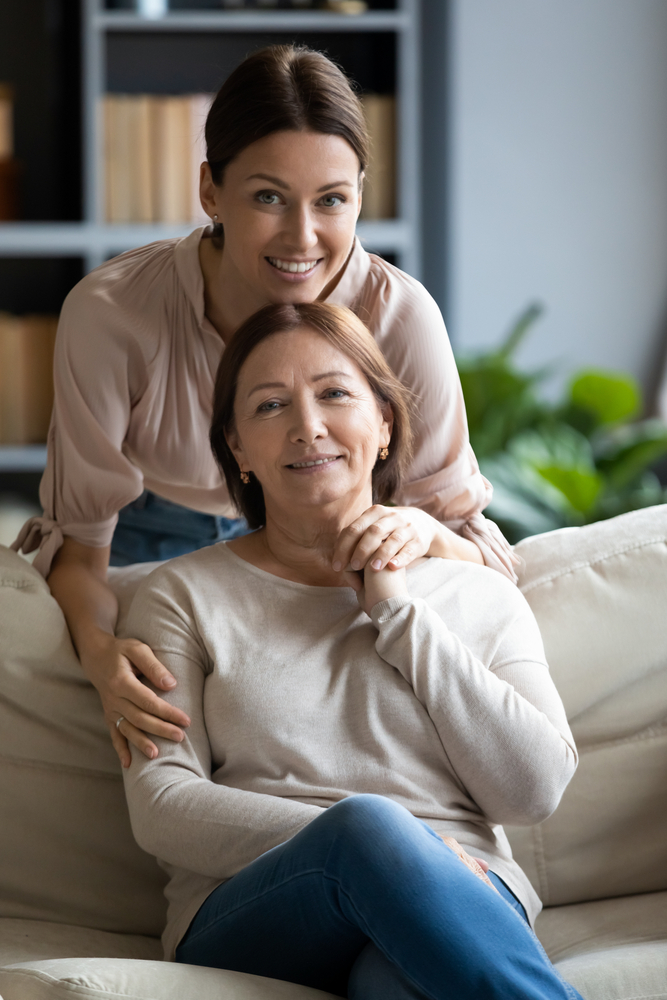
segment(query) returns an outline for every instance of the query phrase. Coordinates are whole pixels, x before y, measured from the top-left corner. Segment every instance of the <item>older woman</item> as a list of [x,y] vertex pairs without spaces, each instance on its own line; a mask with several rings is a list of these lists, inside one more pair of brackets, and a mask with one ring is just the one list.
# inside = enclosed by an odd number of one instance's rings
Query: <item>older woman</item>
[[[364,250],[354,236],[368,156],[368,139],[361,105],[342,72],[322,54],[294,46],[273,46],[252,55],[233,72],[216,97],[206,123],[207,162],[201,166],[201,201],[213,223],[180,240],[163,240],[112,259],[84,278],[68,296],[61,315],[55,354],[55,410],[49,435],[47,468],[40,489],[45,516],[28,521],[16,543],[28,551],[40,545],[35,565],[45,576],[65,615],[83,670],[99,691],[115,747],[124,765],[129,764],[128,739],[149,755],[157,751],[150,735],[180,740],[187,717],[141,685],[135,674],[143,674],[163,691],[175,681],[146,644],[114,637],[118,605],[107,581],[107,566],[169,558],[244,532],[207,444],[215,373],[233,332],[255,311],[268,304],[325,300],[349,306],[366,322],[393,370],[421,399],[412,460],[396,500],[427,511],[445,526],[441,536],[447,558],[476,561],[512,577],[513,556],[497,528],[480,513],[492,496],[469,445],[461,388],[440,311],[419,282]],[[404,518],[405,535],[422,555],[431,541],[427,518]]]
[[[554,971],[529,928],[541,904],[510,851],[500,823],[532,824],[551,814],[576,766],[576,752],[560,699],[550,679],[536,622],[518,590],[500,574],[464,561],[424,558],[392,570],[392,554],[401,548],[402,518],[380,503],[397,490],[409,450],[408,398],[367,331],[353,314],[337,306],[269,306],[245,323],[229,344],[216,384],[211,441],[231,493],[255,532],[174,560],[149,576],[134,601],[129,629],[154,649],[179,681],[169,698],[193,720],[182,744],[160,741],[160,755],[151,761],[136,751],[125,779],[133,828],[139,844],[157,857],[170,875],[168,923],[163,940],[168,958],[293,981],[359,1000],[561,998],[579,996]],[[349,531],[373,505],[376,555],[369,565]],[[429,554],[436,557],[443,542],[435,532]]]

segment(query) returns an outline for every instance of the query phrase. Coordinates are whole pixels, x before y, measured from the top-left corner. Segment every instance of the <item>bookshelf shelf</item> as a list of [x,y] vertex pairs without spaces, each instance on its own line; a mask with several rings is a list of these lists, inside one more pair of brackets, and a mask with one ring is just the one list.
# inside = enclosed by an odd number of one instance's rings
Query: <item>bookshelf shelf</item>
[[[162,239],[186,236],[196,228],[195,224],[141,224],[51,223],[27,223],[0,223],[0,257],[30,256],[43,257],[53,256],[82,257],[94,265],[93,261],[101,262],[111,256]],[[407,253],[411,250],[413,236],[410,226],[403,220],[359,221],[356,230],[363,244],[370,250],[382,253]]]
[[281,11],[277,12],[250,11],[242,12],[173,12],[161,18],[145,18],[132,13],[108,12],[97,14],[93,20],[93,26],[102,31],[136,31],[141,32],[182,31],[210,31],[262,32],[275,30],[293,32],[309,31],[326,32],[368,32],[409,30],[413,22],[406,11],[372,11],[361,15],[351,16],[316,11],[308,12]]
[[0,472],[41,472],[45,467],[47,450],[45,445],[16,446],[4,445],[0,447]]

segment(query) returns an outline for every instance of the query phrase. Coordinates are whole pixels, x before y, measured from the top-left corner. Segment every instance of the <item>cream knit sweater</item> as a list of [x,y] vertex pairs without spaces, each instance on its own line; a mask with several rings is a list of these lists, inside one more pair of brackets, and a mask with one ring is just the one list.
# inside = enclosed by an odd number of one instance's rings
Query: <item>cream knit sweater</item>
[[136,751],[125,781],[133,829],[140,846],[156,856],[170,877],[168,922],[163,941],[168,959],[209,892],[266,851],[296,834],[326,807],[349,795],[372,792],[393,798],[440,833],[454,836],[469,852],[484,858],[520,899],[533,921],[541,905],[525,875],[513,860],[501,823],[530,825],[545,819],[555,808],[576,767],[576,751],[560,698],[550,677],[537,624],[520,591],[500,574],[472,563],[431,559],[408,571],[409,598],[395,598],[375,605],[371,619],[360,609],[352,589],[306,586],[281,579],[248,564],[222,543],[168,562],[145,580],[134,601],[126,633],[146,642],[178,679],[177,689],[165,696],[193,719],[182,744],[158,739],[159,757],[151,762]]

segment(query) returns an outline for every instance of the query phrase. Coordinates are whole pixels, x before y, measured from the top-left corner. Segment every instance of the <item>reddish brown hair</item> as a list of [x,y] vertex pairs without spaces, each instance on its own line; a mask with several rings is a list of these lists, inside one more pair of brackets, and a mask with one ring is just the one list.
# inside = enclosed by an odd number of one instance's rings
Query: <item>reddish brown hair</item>
[[250,144],[273,133],[286,130],[309,131],[342,136],[357,153],[361,172],[367,168],[369,154],[369,138],[361,104],[344,73],[326,56],[305,46],[274,45],[265,48],[248,57],[234,70],[218,92],[209,112],[205,128],[207,155],[214,183],[221,184],[228,164]]
[[306,327],[315,331],[356,364],[367,380],[380,406],[390,406],[393,416],[393,425],[388,458],[377,462],[372,472],[373,502],[387,503],[399,489],[410,457],[412,438],[410,425],[411,395],[393,373],[372,336],[358,317],[346,307],[318,303],[291,305],[269,305],[251,316],[236,332],[225,349],[216,377],[210,440],[214,455],[224,475],[231,498],[252,529],[265,524],[265,504],[261,485],[251,472],[248,485],[241,483],[239,467],[227,441],[227,435],[234,427],[234,407],[240,371],[255,347],[271,336]]

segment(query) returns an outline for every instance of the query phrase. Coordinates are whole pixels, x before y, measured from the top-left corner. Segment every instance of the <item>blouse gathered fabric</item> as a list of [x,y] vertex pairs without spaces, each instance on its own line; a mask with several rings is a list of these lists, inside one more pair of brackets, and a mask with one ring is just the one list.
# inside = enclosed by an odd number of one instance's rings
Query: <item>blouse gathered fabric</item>
[[[110,545],[120,509],[135,500],[145,488],[170,501],[209,514],[238,517],[208,443],[215,376],[225,345],[205,314],[203,277],[199,260],[199,245],[205,226],[184,238],[160,241],[122,254],[89,273],[67,296],[61,313],[54,360],[55,402],[49,435],[47,465],[39,492],[44,514],[27,521],[13,547],[28,552],[41,548],[33,564],[45,577],[65,535],[94,548]],[[380,258],[365,252],[357,238],[342,276],[327,301],[350,307],[368,326],[395,374],[417,396],[414,454],[407,481],[396,501],[423,509],[479,546],[486,564],[514,579],[514,555],[499,530],[480,513],[491,500],[492,488],[481,473],[469,443],[464,403],[457,369],[439,308],[420,283]]]
[[181,743],[156,738],[160,756],[151,761],[133,749],[131,767],[123,774],[134,836],[142,848],[156,857],[169,876],[167,924],[163,940],[168,960],[206,897],[217,887],[267,851],[294,836],[327,807],[354,794],[373,793],[392,798],[442,836],[454,836],[471,855],[482,857],[518,898],[533,923],[542,905],[526,876],[514,859],[501,824],[534,825],[554,811],[578,761],[562,702],[550,676],[537,623],[523,595],[509,580],[477,564],[428,558],[407,571],[408,595],[380,602],[366,616],[350,587],[313,587],[285,580],[247,563],[222,542],[163,564],[144,580],[134,600],[125,632],[148,644],[177,680],[177,687],[162,696],[189,714],[191,722]]

